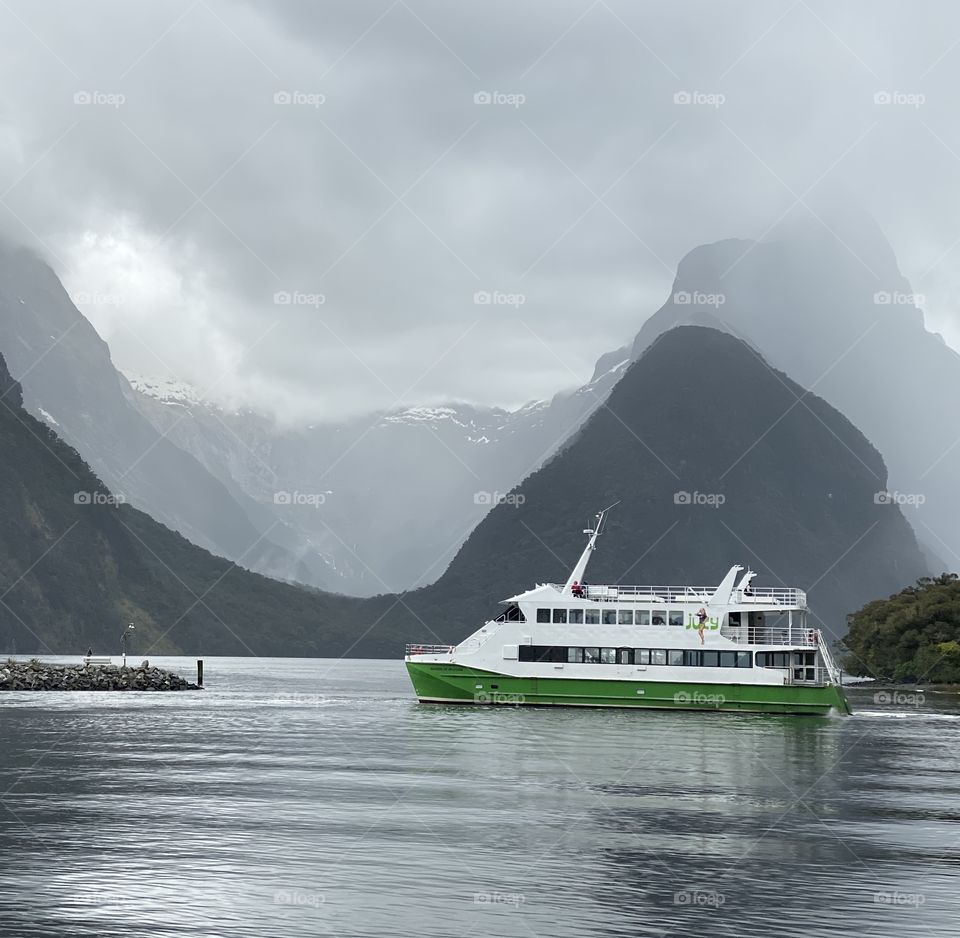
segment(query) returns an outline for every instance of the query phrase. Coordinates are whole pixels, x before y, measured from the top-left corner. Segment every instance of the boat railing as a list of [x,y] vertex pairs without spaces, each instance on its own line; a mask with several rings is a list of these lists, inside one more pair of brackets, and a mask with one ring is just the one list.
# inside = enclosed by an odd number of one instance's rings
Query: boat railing
[[[821,642],[821,655],[830,677],[832,681],[838,685],[842,684],[842,673],[840,668],[834,659],[828,643]],[[822,636],[818,629],[817,635],[822,639]]]
[[[584,589],[584,599],[597,602],[644,601],[671,603],[706,603],[716,591],[716,586],[659,586],[655,585],[601,586],[588,585]],[[755,587],[745,590],[733,590],[729,603],[745,605],[752,604],[778,605],[791,608],[802,608],[806,606],[806,593],[802,589],[781,587]],[[559,591],[564,590],[564,584],[549,584]]]
[[723,625],[720,630],[721,635],[738,644],[790,646],[790,647],[819,648],[823,646],[822,635],[818,629],[783,626],[735,626]]
[[408,657],[413,655],[436,654],[452,654],[456,647],[455,645],[432,644],[407,644],[405,648],[405,655]]
[[[766,666],[767,670],[781,671],[785,677],[785,684],[789,686],[824,686],[839,682],[835,681],[834,677],[829,668],[821,665],[813,666],[796,666],[792,665],[783,668],[770,666]],[[798,677],[794,671],[802,671],[802,677]]]

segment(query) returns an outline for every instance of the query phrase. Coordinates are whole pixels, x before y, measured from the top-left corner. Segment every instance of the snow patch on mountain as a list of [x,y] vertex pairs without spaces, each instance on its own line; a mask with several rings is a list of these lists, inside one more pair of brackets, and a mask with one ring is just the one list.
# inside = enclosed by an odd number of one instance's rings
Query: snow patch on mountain
[[382,420],[387,423],[431,423],[443,420],[448,420],[459,426],[467,427],[467,423],[460,420],[458,411],[450,407],[434,407],[418,406],[399,411],[393,412],[385,415]]
[[134,390],[148,397],[165,404],[202,404],[206,406],[216,406],[204,399],[199,391],[191,384],[176,379],[146,376],[131,372],[122,372]]
[[60,425],[52,415],[43,408],[38,406],[37,410],[46,422],[52,426],[59,427]]

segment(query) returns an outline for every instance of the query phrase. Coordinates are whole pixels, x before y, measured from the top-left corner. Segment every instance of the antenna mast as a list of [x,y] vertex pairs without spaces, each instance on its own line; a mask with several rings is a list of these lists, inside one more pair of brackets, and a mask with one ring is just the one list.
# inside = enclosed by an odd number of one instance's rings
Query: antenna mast
[[621,503],[618,501],[600,511],[596,515],[596,522],[593,527],[584,529],[583,533],[589,535],[589,539],[585,548],[569,577],[563,589],[564,594],[572,594],[572,584],[581,582],[589,561],[591,553],[595,549],[598,536],[602,533],[602,527],[608,513],[611,509]]

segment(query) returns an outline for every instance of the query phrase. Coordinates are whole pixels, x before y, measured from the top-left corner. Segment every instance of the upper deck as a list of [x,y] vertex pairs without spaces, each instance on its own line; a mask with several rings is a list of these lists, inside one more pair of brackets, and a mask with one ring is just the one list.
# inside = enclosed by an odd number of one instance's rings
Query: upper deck
[[[640,602],[674,604],[702,604],[710,600],[717,590],[716,586],[597,585],[584,586],[583,596],[574,599],[600,603],[619,602]],[[732,589],[728,603],[732,605],[769,605],[797,609],[806,608],[807,598],[804,590],[796,588],[774,587],[753,587],[744,590]],[[561,593],[565,590],[564,584],[546,584]]]

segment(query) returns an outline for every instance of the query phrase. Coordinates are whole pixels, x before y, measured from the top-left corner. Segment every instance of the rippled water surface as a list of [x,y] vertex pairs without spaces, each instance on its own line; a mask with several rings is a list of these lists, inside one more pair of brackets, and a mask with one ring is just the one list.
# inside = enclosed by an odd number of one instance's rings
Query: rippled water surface
[[[954,696],[933,693],[877,704],[870,692],[854,692],[855,717],[834,719],[417,705],[400,662],[208,658],[205,691],[171,694],[5,693],[0,698],[0,933],[5,936],[545,936],[960,936],[960,713]],[[156,659],[190,677],[193,660]]]

